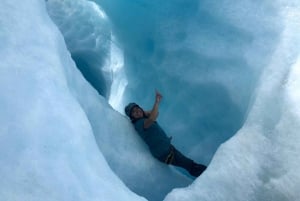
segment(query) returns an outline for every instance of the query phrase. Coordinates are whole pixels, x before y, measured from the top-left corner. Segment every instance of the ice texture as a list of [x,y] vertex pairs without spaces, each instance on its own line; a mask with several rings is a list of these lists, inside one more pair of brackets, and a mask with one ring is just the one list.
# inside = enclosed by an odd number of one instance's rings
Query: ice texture
[[3,0],[0,4],[0,38],[1,42],[0,49],[1,58],[0,71],[0,89],[1,93],[0,100],[1,113],[0,118],[0,178],[0,199],[9,201],[14,200],[29,200],[34,201],[47,200],[51,201],[56,200],[64,201],[69,200],[132,200],[141,201],[145,199],[135,194],[113,173],[99,149],[95,140],[92,127],[83,108],[82,101],[86,108],[91,104],[99,110],[104,109],[113,111],[106,102],[85,80],[75,66],[66,47],[62,36],[54,24],[50,19],[47,13],[44,1],[32,0],[17,1]]
[[[101,151],[112,169],[132,191],[151,200],[162,200],[166,194],[176,187],[185,187],[191,183],[192,179],[161,163],[156,160],[151,156],[147,147],[136,134],[131,123],[124,116],[117,112],[112,110],[107,103],[108,109],[98,108],[96,100],[92,99],[86,100],[84,93],[79,93],[78,98],[85,112],[92,127],[96,141]],[[87,6],[92,3],[88,1],[76,1],[70,0],[65,1],[49,0],[47,6],[48,11],[64,35],[75,35],[68,40],[74,40],[78,38],[71,27],[74,23],[85,24],[85,19],[78,18],[78,15],[69,14],[76,10],[85,13],[92,13],[96,11],[94,6],[92,10]],[[86,30],[83,28],[84,35],[93,36],[97,36],[97,32],[92,32],[95,30]],[[103,48],[105,51],[105,61],[110,59],[111,48]],[[125,78],[119,72],[120,78],[116,78],[117,82]],[[105,38],[104,45],[110,41],[110,38]],[[96,17],[91,19],[95,20],[103,20]],[[72,49],[72,43],[67,48]],[[101,43],[99,43],[99,48],[102,48]],[[111,63],[113,69],[115,63]],[[64,28],[69,26],[69,30]],[[99,69],[103,66],[98,65]],[[86,56],[82,58],[88,59]],[[150,187],[153,190],[149,191]],[[96,10],[100,9],[99,6]]]
[[300,151],[299,145],[300,141],[299,132],[300,125],[299,112],[299,104],[300,98],[299,93],[300,79],[299,81],[300,65],[300,20],[299,4],[293,2],[281,2],[277,5],[280,9],[280,14],[284,27],[281,33],[279,42],[275,49],[270,61],[266,66],[256,87],[255,98],[247,119],[242,128],[235,136],[221,146],[218,150],[205,174],[195,181],[190,187],[179,190],[175,190],[166,197],[165,201],[194,200],[212,201],[231,200],[235,201],[242,200],[260,201],[264,200],[281,201],[286,201],[299,200],[300,177],[298,168],[300,163],[299,155]]
[[254,2],[245,0],[241,1],[230,1],[224,0],[216,2],[204,0],[147,1],[96,0],[106,13],[113,25],[113,30],[123,47],[125,59],[124,67],[128,82],[123,98],[123,106],[132,101],[136,102],[146,109],[151,109],[153,102],[153,91],[158,88],[164,97],[161,107],[159,120],[168,133],[173,136],[173,143],[187,155],[199,162],[209,164],[215,152],[220,145],[231,137],[242,127],[252,103],[255,91],[263,69],[268,64],[279,41],[281,32],[284,26],[278,6],[275,2],[269,1]]
[[[299,2],[295,0],[258,1],[242,0],[238,1],[228,0],[213,1],[207,0],[151,0],[126,1],[118,0],[23,0],[1,0],[0,5],[0,92],[0,200],[79,200],[132,201],[139,200],[160,201],[239,201],[243,200],[256,201],[299,201],[300,177],[299,167],[300,93],[300,11]],[[179,169],[164,165],[153,158],[144,142],[136,134],[129,119],[124,116],[123,107],[130,101],[135,101],[148,110],[152,107],[154,91],[157,87],[163,95],[158,121],[168,134],[172,136],[174,145],[190,158],[209,166],[204,174],[194,180]]]
[[83,0],[69,1],[52,0],[47,2],[47,9],[49,14],[60,30],[64,37],[67,47],[71,54],[72,58],[84,76],[98,92],[98,93],[107,98],[111,96],[114,97],[113,106],[117,106],[118,104],[117,97],[121,97],[126,83],[124,72],[122,71],[123,63],[123,54],[121,49],[117,46],[118,42],[115,38],[111,30],[111,25],[108,18],[103,10],[96,4],[90,1]]

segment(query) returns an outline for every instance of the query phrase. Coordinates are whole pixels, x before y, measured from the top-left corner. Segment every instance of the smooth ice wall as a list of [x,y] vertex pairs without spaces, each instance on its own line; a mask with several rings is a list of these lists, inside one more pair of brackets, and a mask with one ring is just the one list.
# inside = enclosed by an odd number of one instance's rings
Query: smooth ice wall
[[51,0],[47,2],[47,9],[50,16],[60,30],[64,37],[68,49],[73,59],[87,81],[97,90],[99,94],[105,97],[113,107],[120,110],[120,103],[127,83],[127,79],[124,72],[124,59],[123,52],[114,34],[111,29],[111,24],[109,19],[101,7],[91,1],[82,0],[68,1]]
[[300,161],[298,156],[300,152],[299,144],[300,114],[299,106],[300,98],[299,93],[300,81],[299,77],[300,69],[300,20],[299,3],[286,1],[284,2],[278,2],[280,13],[285,25],[280,38],[280,42],[275,51],[269,63],[266,67],[256,90],[256,94],[254,103],[247,120],[242,128],[237,135],[221,146],[205,174],[195,182],[188,188],[180,190],[175,190],[167,196],[166,201],[192,200],[215,201],[228,200],[237,201],[241,200],[258,201],[266,200],[279,201],[299,201],[300,175],[299,169]]
[[263,68],[268,64],[275,47],[278,43],[283,25],[275,2],[271,1],[254,2],[245,0],[241,1],[217,1],[219,2],[193,0],[189,1],[180,0],[170,1],[148,1],[94,0],[104,9],[112,24],[112,28],[123,49],[124,55],[124,67],[128,82],[123,98],[122,107],[129,102],[135,101],[147,109],[151,109],[153,102],[155,88],[161,91],[164,97],[160,109],[159,121],[168,134],[173,136],[173,143],[186,154],[197,161],[208,164],[219,145],[228,139],[240,129],[248,113],[248,109],[251,104],[252,97]]
[[85,81],[72,60],[67,50],[62,36],[47,14],[45,2],[40,0],[21,1],[3,0],[0,4],[0,25],[1,29],[0,36],[1,43],[0,48],[1,61],[0,68],[0,89],[1,93],[0,100],[1,113],[0,118],[0,178],[0,194],[1,200],[64,200],[112,200],[146,200],[131,192],[118,177],[112,172],[97,145],[93,133],[92,127],[81,104],[83,101],[85,107],[96,108],[99,113],[104,107],[113,112],[108,106],[103,98]]
[[105,14],[96,4],[86,1],[47,1],[47,9],[49,14],[62,33],[66,42],[69,52],[70,50],[71,55],[77,66],[85,77],[102,96],[107,97],[111,89],[112,79],[111,72],[109,68],[110,64],[110,54],[109,50],[111,43],[111,29],[110,24]]

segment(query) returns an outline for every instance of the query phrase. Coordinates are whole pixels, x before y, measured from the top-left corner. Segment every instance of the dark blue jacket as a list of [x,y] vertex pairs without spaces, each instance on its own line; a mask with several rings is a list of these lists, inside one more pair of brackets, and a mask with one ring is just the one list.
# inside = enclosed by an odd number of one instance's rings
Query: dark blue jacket
[[165,155],[169,152],[171,144],[171,138],[167,136],[163,129],[161,128],[157,122],[153,122],[153,123],[149,128],[145,129],[144,126],[144,122],[146,118],[142,118],[134,122],[135,129],[148,146],[150,150],[150,151],[154,157],[159,158]]

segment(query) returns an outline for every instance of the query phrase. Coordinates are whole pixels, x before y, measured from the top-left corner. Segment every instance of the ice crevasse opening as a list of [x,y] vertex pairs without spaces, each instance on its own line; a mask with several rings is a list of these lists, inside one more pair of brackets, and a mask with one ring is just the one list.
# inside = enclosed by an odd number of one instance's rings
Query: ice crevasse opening
[[[297,168],[300,162],[299,157],[299,106],[299,3],[295,1],[233,1],[223,0],[219,2],[191,0],[160,1],[82,0],[41,0],[17,2],[4,0],[0,4],[3,9],[0,13],[1,33],[1,93],[1,172],[1,197],[6,200],[17,200],[26,198],[30,200],[143,200],[235,200],[256,200],[293,201],[298,199],[300,180]],[[133,100],[148,109],[152,108],[154,89],[159,89],[164,96],[160,109],[159,122],[169,135],[173,136],[173,144],[186,155],[198,162],[209,165],[207,171],[195,180],[180,169],[166,166],[153,159],[144,143],[136,134],[130,122],[123,114],[123,107]]]
[[[107,93],[110,101],[114,100],[114,108],[123,114],[123,107],[129,102],[135,101],[147,108],[152,107],[154,89],[160,89],[164,96],[159,120],[168,133],[173,136],[173,143],[188,156],[199,162],[209,164],[219,146],[237,133],[237,135],[221,147],[207,173],[193,183],[191,187],[181,193],[171,193],[167,199],[172,200],[223,200],[227,196],[231,197],[233,186],[239,185],[243,186],[233,199],[240,200],[242,196],[249,195],[249,200],[276,199],[289,201],[296,192],[288,193],[283,189],[271,196],[273,187],[270,180],[286,168],[271,171],[280,161],[271,150],[275,147],[285,150],[287,145],[273,145],[276,141],[271,133],[278,134],[279,119],[286,115],[283,107],[289,107],[285,84],[290,78],[292,68],[297,68],[296,60],[299,52],[298,45],[299,5],[294,1],[264,1],[260,2],[242,1],[222,1],[217,3],[209,1],[151,1],[134,1],[130,2],[98,0],[94,1],[105,14],[105,19],[97,19],[111,25],[110,29],[101,28],[100,38],[109,37],[104,40],[111,45],[107,50],[111,58],[120,61],[110,63],[109,68],[114,69],[114,64],[120,65],[118,77],[110,76],[119,86]],[[76,42],[78,38],[72,36],[72,32],[64,31],[66,26],[74,26],[74,22],[87,24],[85,17],[79,19],[77,14],[74,19],[55,15],[58,7],[50,2],[50,15],[54,21],[64,19],[64,25],[58,24],[64,36],[68,33],[67,44]],[[128,182],[128,176],[121,176],[131,189],[151,200],[161,200],[167,191],[160,192],[161,186],[148,195],[148,185],[143,190]],[[112,159],[107,159],[111,161],[111,167],[120,175],[127,175],[128,173],[118,169]],[[215,186],[219,187],[212,195],[205,190]],[[83,28],[84,34],[95,34]],[[169,189],[180,186],[173,184]],[[139,183],[137,177],[133,183]],[[261,186],[267,188],[261,191]],[[116,56],[115,52],[122,53]]]

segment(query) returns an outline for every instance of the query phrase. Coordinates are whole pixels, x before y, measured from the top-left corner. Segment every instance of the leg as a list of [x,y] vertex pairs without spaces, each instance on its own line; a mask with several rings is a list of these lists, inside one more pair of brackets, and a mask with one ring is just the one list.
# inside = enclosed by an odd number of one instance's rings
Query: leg
[[200,175],[206,168],[206,166],[199,164],[195,163],[194,161],[190,159],[185,156],[180,152],[173,146],[171,151],[173,151],[174,155],[173,160],[169,163],[175,166],[178,166],[183,168],[187,170],[191,175],[196,177]]

